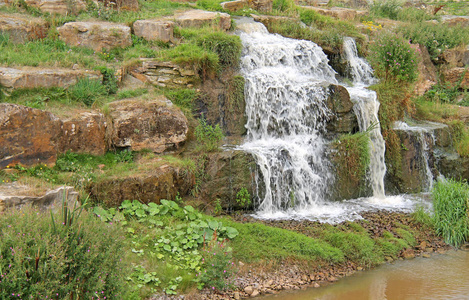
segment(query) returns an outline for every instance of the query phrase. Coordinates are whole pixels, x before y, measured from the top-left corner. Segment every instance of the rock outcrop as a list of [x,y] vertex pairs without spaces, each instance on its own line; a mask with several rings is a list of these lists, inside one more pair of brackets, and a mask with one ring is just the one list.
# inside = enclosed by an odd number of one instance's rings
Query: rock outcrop
[[95,155],[104,155],[108,149],[106,139],[106,131],[107,125],[105,117],[103,114],[94,112],[84,112],[75,117],[68,119],[62,121],[62,136],[59,142],[58,151],[62,153],[69,151],[77,153],[87,153]]
[[116,178],[109,177],[104,180],[97,182],[93,182],[90,187],[90,196],[106,206],[113,207],[117,207],[125,200],[131,199],[146,203],[153,202],[159,204],[161,199],[174,200],[178,194],[182,196],[187,194],[193,186],[195,180],[193,174],[186,169],[172,167],[167,165],[163,165],[149,172],[137,175],[131,175],[126,177]]
[[[58,14],[63,15],[72,14],[76,14],[81,11],[86,9],[86,5],[84,1],[80,0],[25,0],[25,3],[30,6],[37,8],[43,12],[46,12],[52,14]],[[14,2],[11,0],[5,0],[8,2]]]
[[178,149],[187,140],[188,126],[188,122],[183,113],[168,100],[163,96],[152,101],[136,100],[127,100],[117,101],[109,104],[110,114],[112,121],[112,126],[110,135],[113,146],[120,148],[126,148],[137,151],[144,149],[148,149],[156,153],[161,153],[167,151]]
[[363,16],[368,12],[352,9],[339,7],[323,8],[311,6],[302,6],[303,8],[313,10],[323,15],[332,17],[343,20],[352,20],[359,17]]
[[69,22],[60,27],[57,28],[59,34],[59,38],[71,46],[78,46],[90,48],[96,51],[106,50],[118,47],[123,48],[132,45],[131,36],[131,28],[125,25],[107,22]]
[[171,62],[166,62],[149,59],[141,59],[142,63],[141,66],[133,68],[129,71],[132,75],[144,82],[147,82],[159,87],[182,88],[191,88],[200,81],[198,74],[193,69],[181,66]]
[[469,16],[461,16],[447,15],[443,15],[445,16],[441,16],[441,22],[446,25],[451,26],[460,26],[465,27],[469,26]]
[[38,207],[41,209],[60,209],[64,200],[70,206],[74,204],[78,199],[78,194],[72,187],[66,186],[46,192],[43,196],[25,196],[24,193],[28,191],[29,187],[16,184],[15,182],[10,184],[4,184],[0,186],[0,213],[6,209],[15,207],[16,209],[26,205],[30,205]]
[[237,11],[242,9],[248,6],[248,1],[246,0],[235,0],[233,1],[229,1],[220,3],[221,7],[225,10],[230,11]]
[[66,88],[76,83],[81,78],[97,79],[102,80],[102,76],[100,72],[95,71],[66,69],[48,68],[24,67],[12,68],[0,67],[0,85],[8,89],[33,88],[42,87],[46,88],[55,87],[59,87]]
[[257,11],[262,12],[272,12],[273,2],[272,0],[248,0],[249,7],[252,8]]
[[191,10],[175,15],[174,20],[179,26],[184,27],[197,27],[210,26],[217,27],[223,30],[228,30],[231,26],[231,18],[229,14],[217,12],[213,12],[200,10]]
[[166,42],[172,42],[173,38],[174,22],[170,21],[160,20],[137,20],[133,25],[134,34],[137,36],[142,37],[146,40],[150,41],[154,41],[156,40]]
[[28,16],[17,14],[6,14],[0,13],[0,34],[8,35],[10,42],[17,43],[23,43],[31,40],[40,39],[45,37],[47,33],[48,27],[45,21],[39,18],[35,18]]
[[467,68],[461,67],[456,67],[445,71],[443,75],[446,82],[450,83],[453,87],[454,86],[458,85],[458,88],[467,89],[469,89],[469,72]]
[[469,46],[464,46],[466,47],[459,47],[445,50],[441,56],[442,60],[449,66],[447,67],[462,67],[469,66]]
[[330,85],[327,89],[328,96],[327,103],[328,108],[332,111],[333,115],[327,123],[327,128],[328,132],[332,135],[347,133],[354,133],[359,131],[357,118],[353,110],[353,104],[350,99],[350,95],[345,87],[338,85]]
[[29,166],[34,164],[43,163],[49,165],[54,165],[57,157],[58,144],[62,135],[61,130],[61,121],[51,113],[44,111],[14,104],[4,103],[0,103],[0,169],[10,165],[20,164]]
[[432,62],[429,53],[427,49],[424,45],[412,45],[412,48],[416,50],[416,53],[419,57],[418,67],[418,71],[419,75],[416,83],[414,91],[416,95],[421,96],[422,95],[438,82],[437,72],[436,68]]

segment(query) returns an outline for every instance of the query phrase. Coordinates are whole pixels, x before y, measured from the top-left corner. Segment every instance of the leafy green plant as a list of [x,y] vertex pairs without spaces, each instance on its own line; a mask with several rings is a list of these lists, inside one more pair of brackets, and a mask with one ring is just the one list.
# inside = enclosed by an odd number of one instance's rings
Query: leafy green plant
[[99,72],[100,71],[103,76],[103,79],[102,84],[105,87],[107,94],[114,94],[117,92],[118,88],[117,79],[115,75],[115,70],[111,68],[109,68],[105,66],[101,66],[96,68]]
[[199,119],[199,123],[195,129],[195,135],[197,140],[200,144],[202,149],[208,152],[214,151],[218,149],[220,143],[224,137],[221,129],[218,124],[214,127],[208,123],[203,116]]
[[467,183],[463,182],[459,182],[452,179],[447,179],[449,180],[437,182],[432,190],[434,213],[434,221],[436,232],[444,238],[445,242],[457,247],[458,247],[469,239],[469,187]]
[[399,14],[401,10],[401,7],[399,3],[395,0],[390,0],[392,1],[386,0],[387,1],[382,0],[380,1],[374,1],[372,5],[370,7],[370,13],[373,17],[386,18],[390,19],[397,20]]
[[252,202],[251,201],[251,196],[248,190],[244,187],[240,189],[236,195],[236,201],[241,207],[245,208],[250,206]]
[[384,79],[386,81],[399,81],[412,82],[416,80],[418,75],[417,68],[417,58],[409,43],[399,36],[391,33],[384,32],[379,35],[377,40],[370,46],[370,53],[368,58],[374,69],[377,76]]

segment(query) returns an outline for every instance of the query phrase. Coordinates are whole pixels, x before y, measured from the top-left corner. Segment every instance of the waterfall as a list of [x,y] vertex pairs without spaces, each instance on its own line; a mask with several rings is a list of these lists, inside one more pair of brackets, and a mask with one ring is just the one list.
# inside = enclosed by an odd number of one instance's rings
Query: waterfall
[[386,172],[385,157],[385,142],[381,134],[378,116],[379,104],[376,93],[365,88],[376,81],[373,77],[373,71],[370,65],[363,59],[358,56],[357,50],[355,42],[352,38],[346,37],[344,40],[344,51],[347,60],[354,87],[346,87],[354,104],[353,109],[358,119],[360,131],[366,131],[373,126],[369,132],[370,144],[370,163],[368,176],[374,197],[381,198],[385,198],[384,181],[384,177]]
[[320,47],[309,41],[285,38],[278,35],[268,34],[264,30],[240,34],[244,47],[241,62],[241,69],[246,81],[245,88],[248,140],[240,147],[245,151],[253,154],[256,159],[265,188],[258,210],[260,215],[271,216],[284,212],[301,212],[313,210],[328,197],[329,189],[333,179],[330,162],[325,158],[326,141],[323,135],[325,131],[325,124],[331,113],[325,102],[327,95],[325,86],[323,82],[336,83],[335,72],[328,64],[327,58]]

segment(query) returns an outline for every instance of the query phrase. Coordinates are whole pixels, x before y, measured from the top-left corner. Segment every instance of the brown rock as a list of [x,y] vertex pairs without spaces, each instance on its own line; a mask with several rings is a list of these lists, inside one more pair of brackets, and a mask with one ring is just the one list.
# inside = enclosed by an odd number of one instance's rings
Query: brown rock
[[131,33],[130,27],[124,25],[107,22],[69,22],[60,27],[57,28],[61,40],[72,46],[80,46],[90,48],[100,52],[103,49],[110,49],[118,47],[126,47],[132,44],[130,32]]
[[165,42],[169,42],[173,41],[174,22],[170,21],[156,20],[139,20],[134,22],[133,26],[134,34],[137,36],[142,37],[148,41],[152,41],[157,40]]
[[327,89],[328,96],[327,103],[328,108],[332,111],[333,115],[327,122],[327,128],[331,135],[335,135],[343,133],[352,133],[358,131],[358,122],[355,114],[352,110],[353,104],[350,99],[350,96],[348,92],[345,87],[337,85],[330,85]]
[[420,57],[418,65],[418,70],[419,74],[415,88],[415,94],[419,96],[423,95],[427,91],[434,85],[436,84],[438,80],[437,76],[437,72],[436,68],[432,62],[429,54],[427,48],[423,45],[411,45],[416,50],[417,56]]
[[221,7],[225,10],[230,11],[236,11],[242,9],[248,5],[248,1],[246,0],[235,0],[233,1],[229,1],[220,3]]
[[459,84],[459,88],[465,89],[469,89],[469,73],[466,68],[462,67],[457,67],[448,70],[444,72],[444,75],[445,81],[449,83],[454,86],[458,84]]
[[24,15],[16,14],[9,15],[0,13],[0,33],[5,34],[9,36],[9,41],[15,43],[23,43],[32,40],[44,38],[46,36],[48,28],[46,22],[42,19]]
[[368,12],[364,11],[361,11],[347,8],[337,7],[333,7],[326,9],[327,8],[322,8],[310,6],[302,6],[303,8],[313,10],[323,15],[332,17],[337,18],[343,20],[352,20],[358,17],[360,17],[366,14]]
[[103,3],[104,6],[118,10],[134,11],[138,11],[139,7],[139,5],[138,0],[98,0],[98,1]]
[[107,206],[112,206],[117,207],[125,200],[131,199],[146,203],[152,202],[159,203],[161,199],[174,200],[177,194],[186,195],[192,187],[195,179],[191,172],[186,169],[172,167],[167,165],[163,165],[148,172],[119,178],[106,177],[105,180],[98,182],[92,182],[89,188],[91,197],[103,203]]
[[419,244],[418,248],[422,249],[422,250],[426,249],[427,245],[426,241],[423,241]]
[[81,78],[86,77],[92,79],[102,79],[102,75],[96,71],[61,69],[52,69],[40,68],[26,67],[12,68],[0,67],[0,83],[3,87],[12,89],[44,87],[46,88],[53,87],[61,87],[65,88],[76,83]]
[[443,24],[445,24],[449,26],[460,26],[465,27],[469,26],[469,16],[459,16],[445,15],[440,17]]
[[445,50],[442,55],[442,58],[446,64],[450,67],[464,67],[469,65],[469,46],[465,46],[467,47],[461,47],[450,49]]
[[252,8],[257,11],[262,12],[271,12],[272,10],[273,4],[273,0],[248,0],[249,7]]
[[235,300],[237,300],[241,299],[240,296],[239,292],[235,292],[233,297],[234,297]]
[[422,256],[424,258],[431,258],[431,255],[428,253],[423,253]]
[[253,297],[255,297],[259,295],[260,294],[258,290],[256,289],[255,289],[250,296]]
[[248,286],[244,288],[245,293],[249,294],[247,295],[252,295],[254,291],[254,288],[252,286]]
[[314,288],[318,288],[321,286],[317,283],[314,283],[313,286]]
[[[63,200],[69,205],[73,205],[78,199],[78,194],[72,187],[66,186],[53,190],[47,192],[43,195],[39,196],[25,196],[21,195],[21,191],[25,191],[29,188],[26,186],[20,186],[14,183],[7,185],[2,185],[0,189],[0,212],[1,212],[8,208],[17,207],[21,207],[25,205],[31,205],[36,206],[42,209],[48,209],[53,208],[58,209],[61,207]],[[20,191],[15,191],[19,189]]]
[[405,259],[413,259],[415,256],[415,254],[413,250],[411,249],[407,249],[403,251],[402,256]]
[[231,18],[229,14],[217,12],[212,12],[200,10],[190,10],[179,14],[175,16],[175,22],[183,27],[194,27],[213,26],[218,27],[223,30],[228,30],[231,26]]
[[80,0],[25,0],[25,3],[29,6],[35,7],[39,9],[43,12],[47,12],[51,14],[58,14],[63,15],[72,14],[76,14],[81,11],[86,9],[86,5],[84,1]]
[[110,134],[113,146],[120,148],[129,148],[133,150],[149,149],[154,152],[158,153],[179,148],[187,140],[188,124],[187,119],[182,112],[163,96],[152,101],[136,100],[127,100],[117,101],[109,104],[110,112],[113,122]]
[[19,105],[6,103],[0,103],[0,169],[8,166],[12,166],[18,164],[29,166],[42,163],[53,166],[56,160],[59,140],[61,136],[61,121],[56,117],[48,112]]
[[104,155],[107,150],[107,144],[105,139],[107,123],[103,114],[91,112],[86,112],[68,120],[64,120],[62,125],[63,135],[59,142],[59,151],[64,152],[69,151],[79,153],[87,153],[95,155]]

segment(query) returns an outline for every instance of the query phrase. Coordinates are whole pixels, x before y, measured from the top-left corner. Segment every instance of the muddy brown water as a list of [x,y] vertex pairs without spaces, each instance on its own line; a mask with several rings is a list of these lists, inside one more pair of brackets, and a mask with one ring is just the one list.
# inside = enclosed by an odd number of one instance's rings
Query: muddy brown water
[[292,292],[287,292],[260,298],[264,300],[304,300],[308,299],[335,300],[375,300],[446,299],[469,299],[469,251],[450,251],[442,255],[435,255],[430,258],[418,258],[406,261],[398,261],[392,264],[384,265],[370,271],[359,272],[349,277],[344,278],[333,284],[321,287]]

